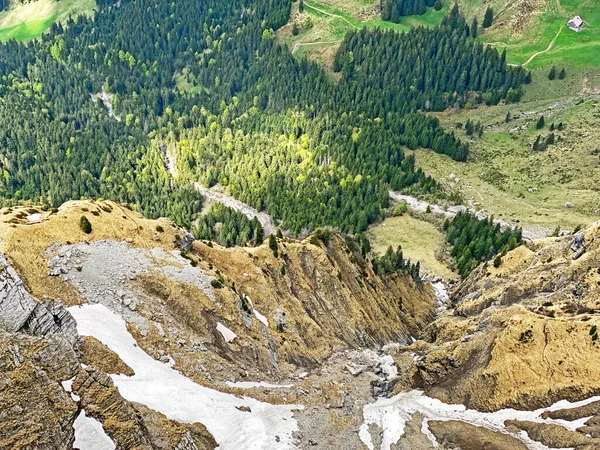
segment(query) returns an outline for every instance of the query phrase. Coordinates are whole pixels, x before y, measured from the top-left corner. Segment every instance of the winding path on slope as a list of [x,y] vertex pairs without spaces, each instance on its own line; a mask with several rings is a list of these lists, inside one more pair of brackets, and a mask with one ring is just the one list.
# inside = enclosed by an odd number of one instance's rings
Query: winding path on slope
[[[425,213],[428,207],[433,214],[449,219],[453,218],[460,212],[470,212],[476,215],[480,219],[485,219],[489,216],[471,206],[468,208],[462,205],[458,205],[446,207],[424,201],[412,196],[404,195],[394,191],[390,190],[388,192],[391,200],[399,203],[406,202],[409,211],[421,213]],[[530,241],[547,237],[552,231],[551,229],[536,225],[525,225],[517,223],[510,223],[500,219],[494,219],[494,223],[499,223],[503,229],[519,226],[522,228],[523,238]]]
[[529,58],[523,65],[524,67],[526,66],[538,56],[542,54],[546,53],[552,49],[555,43],[562,31],[564,27],[564,25],[562,25],[557,33],[546,49],[542,51],[536,53]]
[[344,21],[352,27],[356,29],[360,28],[351,22],[346,18],[340,15],[336,14],[330,13],[327,11],[317,7],[310,4],[305,1],[304,6],[317,11],[321,13],[331,17],[338,18]]
[[199,191],[206,201],[207,205],[214,203],[220,203],[243,214],[249,219],[252,220],[255,216],[261,224],[264,230],[265,236],[268,236],[276,233],[276,227],[273,218],[265,212],[259,212],[254,208],[224,192],[222,188],[215,186],[211,188],[207,188],[196,182],[197,183],[193,183],[194,188]]
[[323,44],[323,45],[330,44],[337,44],[342,42],[342,40],[337,40],[333,41],[323,41],[303,42],[297,42],[294,46],[291,52],[292,54],[296,54],[295,53],[299,47]]

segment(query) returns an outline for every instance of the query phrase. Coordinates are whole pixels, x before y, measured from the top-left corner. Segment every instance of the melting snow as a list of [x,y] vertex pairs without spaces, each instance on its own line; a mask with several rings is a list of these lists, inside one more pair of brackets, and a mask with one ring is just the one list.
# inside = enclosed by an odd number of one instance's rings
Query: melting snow
[[445,283],[441,280],[436,280],[431,283],[439,303],[438,311],[440,312],[446,310],[449,302],[449,295]]
[[86,416],[85,410],[81,410],[73,425],[75,432],[75,440],[73,444],[73,449],[86,450],[115,450],[116,446],[109,436],[105,432],[101,423],[94,418]]
[[260,313],[255,309],[254,308],[254,313],[257,319],[261,322],[268,328],[269,324],[268,320],[265,316]]
[[234,382],[226,381],[226,385],[233,388],[247,389],[252,388],[289,388],[293,387],[293,384],[274,384],[266,382],[247,382],[249,381]]
[[[117,354],[123,362],[133,369],[136,374],[132,377],[121,375],[111,375],[114,383],[123,397],[130,401],[138,402],[164,414],[170,419],[185,423],[199,422],[204,424],[217,441],[220,450],[277,450],[294,448],[292,433],[297,430],[297,424],[292,411],[302,409],[301,405],[273,405],[250,398],[241,398],[199,385],[172,368],[155,360],[141,349],[126,328],[125,322],[101,304],[87,305],[68,308],[76,321],[79,334],[96,338]],[[244,406],[249,407],[251,412],[240,410]]]
[[78,402],[80,399],[80,397],[72,392],[72,384],[75,378],[75,377],[71,378],[71,379],[61,382],[61,384],[64,390],[68,393],[70,393],[72,400]]
[[224,325],[219,322],[217,322],[217,324],[216,328],[221,334],[227,343],[228,342],[232,342],[237,336],[235,333]]
[[[468,409],[463,405],[450,405],[426,396],[422,391],[410,390],[401,393],[391,398],[380,399],[373,403],[365,406],[363,410],[364,422],[360,429],[359,436],[363,443],[371,450],[375,450],[369,429],[369,425],[375,425],[382,430],[381,450],[388,449],[399,441],[404,432],[406,422],[417,412],[422,413],[425,422],[432,420],[442,421],[457,420],[499,432],[512,435],[521,440],[532,450],[547,450],[548,448],[540,443],[532,440],[524,432],[516,434],[510,433],[504,425],[505,420],[518,420],[559,425],[573,431],[582,426],[589,418],[580,419],[572,422],[561,420],[543,419],[539,416],[545,411],[552,411],[560,409],[579,407],[600,400],[600,397],[593,397],[584,401],[573,403],[566,401],[561,401],[547,408],[543,408],[533,411],[520,411],[512,409],[506,409],[489,413]],[[428,429],[423,431],[435,444],[435,439]]]
[[34,214],[29,215],[25,218],[30,222],[36,222],[40,220],[41,219],[41,215],[40,213],[36,213]]

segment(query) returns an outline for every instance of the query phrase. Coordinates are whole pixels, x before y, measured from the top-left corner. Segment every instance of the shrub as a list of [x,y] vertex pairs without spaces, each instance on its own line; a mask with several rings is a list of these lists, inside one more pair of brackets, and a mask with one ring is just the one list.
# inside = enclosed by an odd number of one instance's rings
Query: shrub
[[533,338],[533,333],[531,329],[529,329],[520,334],[519,341],[523,343],[527,343],[531,341]]
[[212,280],[211,281],[211,286],[216,289],[220,289],[224,287],[223,283],[219,280],[218,279],[214,279]]
[[502,257],[501,255],[497,255],[494,260],[493,264],[495,268],[498,268],[502,263]]
[[314,234],[316,238],[320,240],[327,247],[329,243],[331,238],[331,232],[327,229],[317,229]]
[[252,313],[252,309],[250,305],[246,296],[245,295],[241,295],[240,297],[242,309],[247,313],[250,314]]
[[92,231],[92,226],[88,219],[85,216],[81,216],[80,221],[80,227],[83,232],[87,234],[90,234]]

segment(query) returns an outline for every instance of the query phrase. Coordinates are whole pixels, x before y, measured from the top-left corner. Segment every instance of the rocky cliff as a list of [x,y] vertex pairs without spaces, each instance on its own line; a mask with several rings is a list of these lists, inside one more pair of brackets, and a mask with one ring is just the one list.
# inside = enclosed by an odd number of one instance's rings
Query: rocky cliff
[[600,393],[598,325],[600,304],[600,224],[595,225],[575,235],[546,239],[516,249],[504,257],[499,267],[484,264],[455,290],[453,297],[455,309],[441,317],[427,329],[424,339],[413,346],[420,356],[414,367],[412,383],[424,388],[429,394],[447,402],[460,403],[482,410],[494,410],[507,407],[530,409],[547,406],[561,399],[580,400]]
[[[336,380],[305,381],[320,374],[322,364],[333,357],[344,370],[343,351],[355,351],[359,362],[364,349],[377,349],[390,342],[409,343],[434,317],[436,300],[431,286],[399,273],[383,278],[375,275],[352,241],[336,235],[326,244],[316,240],[278,239],[278,257],[267,247],[225,249],[212,244],[187,240],[186,233],[167,220],[151,221],[113,202],[70,202],[56,211],[4,209],[0,217],[1,256],[0,289],[0,395],[1,401],[0,448],[85,448],[85,438],[76,433],[80,419],[100,429],[109,448],[130,449],[163,448],[192,449],[213,448],[218,445],[204,425],[173,419],[176,415],[126,399],[116,385],[129,377],[142,376],[120,358],[119,349],[90,336],[79,336],[76,322],[65,307],[97,303],[124,322],[136,345],[169,371],[171,367],[199,385],[224,392],[242,393],[244,384],[283,383],[296,380],[299,389],[258,389],[253,396],[272,404],[310,403],[323,412],[328,404],[342,407],[350,392]],[[372,350],[364,366],[381,374],[386,362]],[[86,235],[78,225],[82,214],[92,223],[92,232]],[[284,444],[286,437],[278,434],[270,445]],[[265,407],[235,406],[242,412]]]

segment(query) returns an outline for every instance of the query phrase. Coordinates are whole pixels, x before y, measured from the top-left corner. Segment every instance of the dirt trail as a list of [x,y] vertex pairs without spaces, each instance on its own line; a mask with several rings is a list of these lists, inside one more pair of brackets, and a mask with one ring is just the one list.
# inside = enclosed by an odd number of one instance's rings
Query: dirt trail
[[356,29],[360,28],[351,22],[346,18],[340,15],[335,14],[327,12],[326,10],[321,9],[306,2],[304,2],[304,6],[315,10],[319,12],[328,16],[341,19],[352,27]]
[[[264,212],[260,212],[241,201],[229,195],[219,186],[215,186],[211,188],[206,188],[197,182],[193,182],[193,187],[201,193],[205,200],[208,207],[213,203],[221,203],[226,206],[244,214],[250,220],[257,218],[261,224],[267,237],[276,232],[276,226],[272,217],[268,214]],[[166,145],[161,145],[165,166],[174,179],[176,176],[176,169],[177,161],[175,151],[170,152]]]
[[[406,202],[409,211],[422,213],[426,212],[428,207],[433,214],[450,219],[454,217],[460,212],[464,212],[468,211],[474,214],[480,219],[484,219],[488,217],[483,211],[477,211],[472,205],[468,208],[462,205],[457,205],[446,207],[420,200],[414,197],[401,194],[390,190],[389,195],[392,200],[401,203]],[[548,237],[553,230],[536,225],[523,225],[515,223],[510,223],[496,218],[494,222],[499,224],[504,228],[519,226],[522,228],[523,235],[523,239],[531,241]]]
[[221,203],[228,207],[240,212],[250,219],[257,217],[264,230],[265,236],[268,236],[276,232],[276,227],[273,218],[268,214],[264,212],[259,212],[254,208],[227,194],[220,188],[216,186],[211,188],[207,188],[198,183],[194,183],[194,188],[200,192],[208,204],[216,202]]
[[562,31],[564,27],[564,25],[562,25],[557,33],[546,49],[542,51],[536,53],[529,58],[523,65],[524,67],[526,66],[538,56],[547,52],[551,50]]
[[337,40],[333,41],[323,41],[303,42],[299,42],[295,44],[291,52],[293,54],[296,52],[299,47],[306,46],[324,44],[337,44],[342,42],[342,40]]

